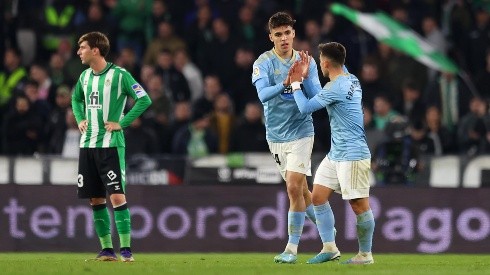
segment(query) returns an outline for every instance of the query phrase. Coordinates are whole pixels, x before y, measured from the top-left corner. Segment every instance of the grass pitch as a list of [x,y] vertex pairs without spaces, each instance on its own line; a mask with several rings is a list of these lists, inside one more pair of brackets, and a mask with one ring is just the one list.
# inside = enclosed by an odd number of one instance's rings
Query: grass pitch
[[[172,254],[168,253],[156,254],[135,254],[135,262],[131,263],[115,262],[104,262],[84,261],[93,258],[96,254],[78,253],[0,253],[0,274],[34,274],[38,275],[49,274],[61,275],[66,274],[114,274],[118,275],[179,274],[199,275],[214,274],[220,275],[259,274],[292,274],[296,275],[301,274],[363,274],[394,274],[398,275],[411,274],[439,274],[443,275],[452,274],[490,274],[490,255],[472,255],[440,254],[436,255],[418,254],[375,254],[375,264],[363,266],[342,265],[337,262],[332,262],[316,265],[309,265],[304,263],[314,254],[300,254],[297,264],[277,264],[273,262],[274,253],[246,253],[242,254],[234,253],[192,253]],[[355,254],[344,253],[340,261],[346,260]]]

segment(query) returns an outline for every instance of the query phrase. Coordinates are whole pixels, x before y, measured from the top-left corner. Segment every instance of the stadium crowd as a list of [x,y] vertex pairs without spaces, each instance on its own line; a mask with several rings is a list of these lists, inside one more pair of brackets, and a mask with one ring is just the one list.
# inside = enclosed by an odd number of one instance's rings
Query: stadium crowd
[[[363,91],[366,134],[374,159],[386,159],[390,153],[409,158],[420,154],[429,155],[463,154],[469,156],[490,153],[490,115],[488,109],[490,93],[490,7],[486,1],[378,0],[348,0],[343,3],[357,10],[365,12],[383,11],[416,31],[430,43],[455,61],[462,73],[456,75],[427,68],[410,57],[376,41],[374,37],[345,19],[330,13],[329,6],[334,1],[316,0],[299,1],[289,0],[179,0],[95,0],[87,1],[65,0],[0,0],[0,55],[4,57],[0,71],[0,155],[18,155],[49,154],[76,157],[78,153],[79,132],[71,110],[71,90],[84,68],[76,54],[78,37],[89,31],[100,31],[108,35],[112,45],[109,60],[131,72],[151,96],[153,105],[126,130],[127,154],[178,154],[197,157],[212,153],[249,152],[268,152],[261,106],[251,81],[252,65],[257,56],[273,46],[268,37],[267,18],[277,10],[289,11],[296,20],[295,50],[308,50],[317,59],[319,42],[339,41],[349,49],[346,64],[350,71],[359,77]],[[315,137],[314,151],[324,153],[330,148],[330,132],[327,114],[324,110],[314,113]],[[200,136],[193,129],[204,129]],[[328,80],[321,78],[322,85]]]

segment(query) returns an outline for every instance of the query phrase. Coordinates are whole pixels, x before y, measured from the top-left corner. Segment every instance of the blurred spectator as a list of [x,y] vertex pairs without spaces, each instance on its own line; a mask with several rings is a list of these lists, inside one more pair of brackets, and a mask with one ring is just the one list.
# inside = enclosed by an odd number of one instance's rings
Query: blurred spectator
[[490,46],[489,46],[486,53],[485,58],[486,64],[485,68],[479,71],[476,76],[475,80],[475,84],[481,97],[486,98],[484,99],[490,100]]
[[169,123],[168,132],[170,136],[170,145],[166,149],[165,153],[171,153],[172,149],[172,143],[176,132],[185,125],[188,125],[191,119],[192,112],[191,111],[191,103],[187,101],[183,101],[175,103],[172,116]]
[[442,72],[435,81],[429,84],[425,100],[429,106],[435,105],[441,110],[442,118],[442,123],[449,131],[454,132],[460,118],[468,112],[469,102],[472,96],[471,93],[461,80],[455,74]]
[[75,117],[71,108],[67,108],[65,115],[66,130],[64,134],[63,144],[61,154],[62,157],[67,158],[71,158],[75,159],[79,157],[80,147],[80,138],[81,134],[76,121]]
[[167,94],[172,94],[169,96],[173,102],[184,101],[190,100],[190,90],[189,85],[185,77],[181,72],[177,71],[174,65],[173,61],[173,57],[172,53],[168,50],[161,50],[158,55],[157,60],[156,73],[163,77],[163,83],[165,86],[165,90]]
[[75,39],[77,39],[84,34],[90,32],[94,31],[98,31],[107,35],[110,41],[110,45],[114,45],[114,47],[110,49],[112,52],[116,52],[116,33],[117,35],[116,26],[114,20],[110,14],[106,13],[101,5],[100,1],[92,1],[88,7],[86,15],[87,16],[86,20],[76,27],[76,35]]
[[183,74],[186,79],[190,89],[191,95],[191,101],[194,101],[202,95],[203,91],[203,79],[201,71],[189,58],[189,55],[185,49],[178,49],[174,55],[174,64],[176,69]]
[[411,122],[415,123],[419,123],[423,121],[425,116],[426,106],[423,100],[421,93],[421,88],[415,82],[410,79],[405,79],[402,85],[402,97],[396,106],[395,110],[402,115],[408,118]]
[[24,86],[24,95],[29,99],[30,103],[30,110],[38,116],[41,120],[43,124],[47,121],[49,114],[51,110],[51,107],[47,101],[48,100],[40,99],[39,94],[39,85],[37,81],[33,80],[28,80]]
[[207,75],[204,79],[204,91],[203,95],[195,101],[193,105],[193,109],[203,110],[201,111],[208,113],[212,112],[214,108],[214,103],[217,97],[222,93],[224,93],[220,80],[220,78],[216,75]]
[[76,80],[70,78],[66,71],[64,69],[65,65],[65,61],[59,53],[53,53],[50,58],[48,70],[48,72],[50,76],[54,86],[59,86],[64,83],[65,83],[71,86],[75,84]]
[[460,152],[470,156],[476,155],[485,151],[485,146],[488,141],[487,134],[488,131],[486,125],[490,125],[490,116],[488,112],[488,102],[481,98],[475,97],[470,102],[470,111],[462,117],[458,124],[458,140]]
[[38,33],[39,49],[37,57],[46,62],[50,54],[56,51],[62,41],[68,41],[70,44],[74,42],[75,38],[75,18],[78,6],[75,0],[54,0],[50,1],[45,1],[45,5],[42,12],[41,21],[37,28],[39,28]]
[[310,50],[309,54],[318,62],[319,55],[318,46],[320,43],[324,43],[326,41],[322,41],[320,25],[319,24],[315,19],[307,19],[304,25],[304,32],[305,36],[304,38],[310,46]]
[[364,131],[365,129],[367,143],[371,153],[374,153],[376,148],[380,142],[381,142],[385,140],[385,135],[383,130],[376,129],[375,126],[373,118],[373,113],[372,109],[365,105],[363,105],[363,113]]
[[245,109],[243,115],[234,128],[231,135],[229,152],[268,152],[268,146],[265,134],[265,127],[262,116],[262,105],[257,102],[249,102],[245,105]]
[[143,56],[143,52],[152,36],[151,31],[151,22],[152,0],[141,0],[137,1],[129,0],[118,0],[112,11],[116,20],[118,29],[117,36],[117,46],[116,48],[118,51],[125,47],[132,47],[139,59]]
[[141,82],[141,83],[145,88],[148,87],[148,84],[151,77],[155,74],[156,74],[156,70],[155,66],[150,65],[146,64],[143,64],[139,73],[139,78]]
[[125,136],[126,140],[126,153],[129,158],[135,155],[152,155],[158,152],[157,147],[157,140],[156,135],[153,129],[148,127],[144,126],[140,117],[137,117],[124,131]]
[[441,117],[441,113],[438,107],[434,106],[430,106],[427,110],[425,114],[425,121],[427,128],[427,134],[428,138],[432,140],[433,145],[433,151],[426,152],[439,156],[446,154],[456,153],[456,146],[454,140],[454,134],[442,125]]
[[162,50],[166,50],[173,54],[179,49],[186,48],[186,44],[184,40],[173,33],[173,27],[171,23],[166,21],[161,21],[158,25],[157,36],[151,41],[149,45],[146,49],[144,56],[144,64],[150,64],[155,65],[156,63],[157,57]]
[[255,26],[254,15],[254,11],[250,6],[244,5],[239,8],[238,14],[238,19],[233,29],[237,31],[240,41],[240,45],[254,49],[257,39],[259,26]]
[[362,95],[363,105],[368,107],[372,110],[374,103],[374,98],[378,95],[384,95],[389,97],[389,92],[387,87],[380,77],[380,73],[379,69],[380,65],[375,57],[367,57],[363,62],[361,67],[360,78],[359,78],[361,85],[363,93]]
[[387,139],[378,145],[373,155],[373,163],[372,168],[376,178],[376,185],[394,185],[398,184],[409,185],[414,185],[416,175],[421,167],[419,161],[419,155],[420,153],[415,143],[407,132],[408,126],[408,121],[401,119],[390,122],[386,127],[385,132]]
[[24,95],[18,95],[13,99],[14,107],[5,116],[2,132],[4,139],[4,151],[6,155],[16,156],[17,155],[32,155],[36,152],[38,152],[38,148],[41,140],[42,130],[42,122],[38,115],[31,109],[31,104],[28,98]]
[[239,114],[243,113],[245,105],[249,102],[257,100],[257,93],[255,88],[250,80],[251,70],[255,57],[253,51],[249,48],[243,47],[239,47],[235,54],[235,64],[232,70],[234,84],[230,93],[235,107],[235,113]]
[[152,38],[156,37],[158,33],[158,27],[159,23],[165,21],[165,22],[169,22],[173,25],[177,24],[176,23],[165,1],[163,0],[154,0],[153,3],[152,8],[151,25],[153,30],[152,31]]
[[191,59],[194,60],[202,71],[206,61],[206,51],[207,45],[211,42],[213,38],[212,21],[212,15],[211,8],[207,5],[199,7],[197,12],[197,16],[195,20],[187,27],[186,32],[186,39],[188,46],[189,51],[191,54]]
[[338,30],[336,27],[336,21],[335,16],[329,11],[327,11],[323,14],[320,28],[321,40],[323,43],[337,41],[338,39],[338,34],[339,36]]
[[27,72],[25,68],[20,64],[21,60],[21,53],[19,49],[13,48],[8,48],[5,53],[4,58],[3,65],[3,69],[0,73],[0,114],[5,111],[6,105],[12,96],[22,91],[24,85],[27,78]]
[[[48,118],[44,127],[43,153],[61,155],[63,148],[65,140],[66,132],[68,128],[66,119],[67,111],[71,105],[71,92],[69,87],[65,85],[62,85],[57,88],[56,92],[55,103],[54,107],[49,114]],[[77,133],[78,131],[78,125],[76,125]]]
[[138,57],[137,57],[135,52],[132,48],[128,47],[123,47],[119,52],[117,57],[114,63],[119,66],[130,72],[133,77],[138,81],[140,81],[139,76],[141,69],[138,62]]
[[174,136],[172,146],[172,150],[173,154],[186,155],[191,158],[197,158],[206,156],[210,154],[218,153],[218,146],[219,142],[218,138],[215,134],[209,127],[210,121],[209,114],[198,109],[194,109],[190,123],[181,127]]
[[387,97],[382,95],[379,95],[374,98],[374,111],[373,118],[375,129],[384,130],[387,124],[395,119],[399,119],[400,115],[397,111],[392,108],[392,103]]
[[31,79],[37,82],[39,86],[38,89],[38,99],[46,101],[50,106],[55,106],[56,90],[56,85],[54,85],[47,69],[45,66],[38,63],[35,63],[31,65],[29,72],[30,79]]
[[[445,54],[448,46],[445,38],[437,23],[436,19],[432,16],[425,16],[422,21],[422,29],[424,36],[425,40],[438,51]],[[432,81],[436,77],[437,71],[433,69],[428,69],[428,81]]]
[[234,64],[234,60],[235,52],[239,44],[234,36],[234,32],[231,32],[229,23],[222,18],[217,18],[213,20],[213,39],[211,43],[207,45],[206,54],[206,61],[203,70],[205,74],[213,73],[218,75],[224,88],[229,89],[234,85],[231,72],[230,68],[232,68]]
[[489,12],[482,7],[477,7],[474,15],[475,19],[474,27],[466,34],[468,39],[465,39],[465,59],[467,62],[467,68],[469,72],[473,75],[485,68],[485,61],[484,57],[488,48],[490,44],[490,16]]
[[222,154],[228,153],[231,134],[233,128],[236,122],[235,121],[236,119],[233,106],[229,95],[225,93],[220,93],[216,98],[214,102],[214,107],[212,112],[210,116],[210,128],[217,134],[219,142],[218,147],[218,152]]
[[[169,123],[172,106],[172,102],[169,97],[170,95],[166,93],[162,78],[158,75],[151,76],[147,85],[146,90],[152,101],[152,103],[142,115],[143,125],[152,129],[157,141],[157,146],[154,153],[165,153],[170,151],[171,143],[171,134],[169,131]],[[135,130],[140,128],[138,126]]]

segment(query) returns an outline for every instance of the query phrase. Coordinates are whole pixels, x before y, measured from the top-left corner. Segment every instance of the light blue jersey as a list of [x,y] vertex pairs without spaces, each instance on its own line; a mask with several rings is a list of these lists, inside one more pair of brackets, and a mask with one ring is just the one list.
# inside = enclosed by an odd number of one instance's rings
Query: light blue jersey
[[[314,97],[309,100],[300,92],[295,92],[294,97],[302,113],[310,113],[324,107],[327,109],[330,118],[331,134],[331,149],[328,155],[329,159],[337,161],[351,161],[372,158],[367,143],[364,129],[362,105],[361,103],[362,97],[362,91],[359,81],[356,76],[348,73],[343,73],[335,79],[324,86]],[[305,90],[316,90],[312,83],[308,78],[303,84]]]
[[[261,54],[253,65],[252,82],[256,87],[259,99],[263,103],[266,131],[266,139],[271,142],[287,142],[314,135],[314,129],[311,114],[301,114],[296,104],[290,86],[284,87],[283,82],[286,78],[289,70],[291,66],[295,61],[300,59],[298,52],[293,50],[293,58],[286,60],[278,56],[274,49]],[[321,87],[318,77],[316,62],[313,59],[310,64],[309,72],[309,76],[313,85]],[[307,94],[308,98],[314,97],[314,94]]]

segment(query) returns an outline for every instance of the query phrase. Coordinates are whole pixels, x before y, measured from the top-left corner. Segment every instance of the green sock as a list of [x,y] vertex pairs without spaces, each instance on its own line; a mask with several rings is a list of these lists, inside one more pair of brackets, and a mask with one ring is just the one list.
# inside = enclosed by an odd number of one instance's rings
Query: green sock
[[129,208],[128,210],[127,204],[125,204],[114,208],[114,215],[116,226],[119,236],[120,242],[120,246],[121,248],[125,247],[130,248],[131,235],[131,222]]
[[98,205],[92,206],[93,212],[93,217],[95,229],[102,247],[102,249],[109,248],[113,248],[112,240],[111,236],[110,227],[110,218],[108,210],[106,204],[100,204]]

